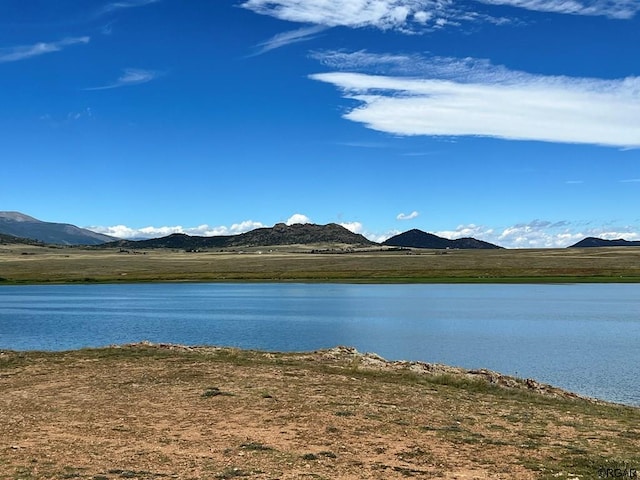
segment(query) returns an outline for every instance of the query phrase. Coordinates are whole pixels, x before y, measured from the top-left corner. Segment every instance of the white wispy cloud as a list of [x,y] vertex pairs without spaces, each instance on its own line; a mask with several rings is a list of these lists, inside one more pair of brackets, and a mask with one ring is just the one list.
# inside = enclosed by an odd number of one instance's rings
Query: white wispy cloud
[[507,248],[563,248],[576,243],[586,237],[584,233],[566,228],[557,229],[552,226],[552,222],[543,222],[538,220],[525,224],[519,224],[505,228],[494,236],[496,243]]
[[82,37],[70,37],[54,42],[40,42],[35,44],[0,48],[0,63],[15,62],[46,54],[60,51],[69,46],[80,44],[86,44],[90,42],[90,37],[84,36]]
[[92,109],[89,106],[82,109],[70,111],[65,115],[45,113],[39,116],[38,119],[52,127],[56,128],[65,126],[75,122],[91,120],[94,116]]
[[72,121],[77,121],[84,118],[91,118],[93,117],[93,113],[91,109],[92,108],[87,107],[79,111],[75,111],[67,113],[67,120]]
[[495,23],[502,23],[505,19],[497,19],[462,7],[460,3],[449,0],[328,0],[318,1],[296,0],[248,0],[241,6],[257,13],[293,22],[334,27],[340,26],[354,28],[374,27],[383,30],[395,30],[409,33],[424,32],[440,29],[446,26],[459,26],[461,22],[486,20]]
[[160,0],[123,0],[109,3],[105,5],[101,10],[100,8],[99,14],[104,14],[119,10],[131,8],[139,7],[160,2]]
[[298,0],[247,0],[241,6],[257,13],[293,22],[318,25],[329,27],[343,26],[352,28],[373,27],[385,30],[391,29],[410,33],[432,30],[449,26],[459,26],[463,22],[487,21],[496,24],[508,22],[508,19],[493,17],[478,11],[479,4],[509,6],[524,10],[561,14],[603,16],[615,19],[630,19],[640,10],[637,0],[478,0],[467,2],[462,2],[451,0],[324,0],[320,1]]
[[597,16],[604,16],[616,19],[628,19],[634,17],[637,12],[640,11],[640,3],[636,0],[525,0],[476,0],[482,3],[494,5],[505,5],[535,11],[574,15]]
[[401,213],[399,213],[396,217],[396,219],[401,221],[410,220],[414,219],[419,216],[419,212],[415,211],[414,211],[409,214]]
[[257,228],[261,228],[267,226],[259,222],[251,220],[247,220],[227,226],[210,226],[205,224],[194,227],[172,226],[149,226],[141,228],[134,228],[123,225],[107,226],[99,226],[85,227],[89,230],[119,238],[129,239],[152,238],[157,238],[177,233],[181,233],[196,236],[210,236],[233,235],[243,233]]
[[421,135],[432,136],[479,136],[515,140],[530,140],[563,143],[575,143],[630,148],[640,147],[640,76],[615,80],[537,75],[493,65],[488,60],[412,56],[376,55],[358,51],[353,54],[328,52],[324,57],[317,55],[325,64],[345,70],[363,70],[369,67],[388,68],[393,72],[403,70],[404,75],[375,75],[350,71],[339,71],[310,75],[312,79],[332,84],[341,90],[345,98],[358,101],[360,105],[347,112],[343,117],[378,131],[405,136]]
[[623,239],[629,241],[640,241],[640,231],[631,227],[622,228],[613,230],[608,230],[602,229],[590,232],[588,236],[594,236],[605,239],[610,240]]
[[380,0],[376,1],[364,0],[327,0],[316,2],[305,0],[247,0],[242,6],[257,13],[272,16],[284,20],[301,23],[323,25],[328,27],[343,26],[357,27],[372,26],[385,29],[397,27],[406,24],[413,8],[420,2],[401,0]]
[[339,223],[339,225],[345,228],[353,233],[359,234],[363,234],[364,233],[363,224],[360,222],[354,221],[352,222],[345,222]]
[[388,230],[384,232],[380,233],[363,232],[362,234],[368,239],[374,242],[381,243],[390,238],[403,232],[396,229]]
[[452,230],[437,231],[432,233],[445,238],[454,239],[465,237],[471,237],[505,247],[514,249],[523,248],[564,248],[574,244],[587,237],[596,237],[610,240],[622,238],[631,241],[640,239],[640,226],[614,226],[608,225],[595,227],[567,221],[552,221],[538,219],[500,228],[473,224],[461,225]]
[[365,50],[352,51],[342,50],[326,50],[312,52],[311,57],[327,67],[334,70],[391,76],[397,76],[415,78],[435,78],[456,81],[487,83],[492,82],[512,83],[520,81],[533,80],[538,77],[525,72],[510,70],[504,66],[492,64],[490,60],[469,57],[461,58],[437,56],[427,56],[419,54],[404,54],[372,53]]
[[389,147],[389,144],[381,142],[359,141],[349,141],[347,142],[336,142],[336,145],[346,146],[346,147],[374,149],[387,148]]
[[311,219],[305,215],[300,213],[296,213],[289,217],[285,223],[287,225],[312,223]]
[[326,27],[319,25],[313,25],[315,26],[306,27],[278,34],[267,40],[257,45],[257,51],[250,56],[255,56],[263,54],[269,51],[295,43],[311,40],[317,37],[319,33],[327,29]]
[[495,239],[495,230],[492,228],[480,225],[472,224],[466,225],[458,225],[455,229],[449,230],[444,230],[433,232],[436,235],[449,239],[455,239],[468,237],[472,237],[480,240],[489,241],[488,238]]
[[574,244],[587,237],[595,237],[612,240],[622,238],[629,240],[635,240],[640,239],[640,228],[631,226],[617,227],[606,226],[585,228],[585,226],[573,224],[569,222],[554,222],[537,220],[528,223],[511,226],[502,230],[497,237],[497,242],[508,248],[563,248]]
[[158,71],[128,68],[124,70],[123,74],[114,82],[103,86],[86,88],[84,89],[90,91],[101,90],[105,90],[147,83],[159,77],[161,75]]
[[101,27],[99,32],[103,35],[108,36],[112,35],[114,22],[109,22]]
[[380,233],[368,231],[362,223],[357,221],[353,221],[351,222],[340,222],[339,225],[354,233],[363,235],[366,238],[374,242],[381,243],[393,236],[402,233],[398,230],[388,230],[384,232]]

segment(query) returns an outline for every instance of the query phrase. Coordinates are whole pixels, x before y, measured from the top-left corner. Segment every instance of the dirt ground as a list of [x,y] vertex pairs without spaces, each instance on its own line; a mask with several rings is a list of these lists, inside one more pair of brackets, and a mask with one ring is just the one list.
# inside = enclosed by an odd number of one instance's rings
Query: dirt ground
[[600,467],[621,464],[640,466],[640,415],[638,409],[588,401],[533,382],[519,381],[486,372],[471,373],[431,365],[390,362],[346,348],[302,354],[277,354],[224,349],[144,345],[58,353],[0,352],[0,479],[230,479],[375,479],[430,478],[474,479],[597,478]]

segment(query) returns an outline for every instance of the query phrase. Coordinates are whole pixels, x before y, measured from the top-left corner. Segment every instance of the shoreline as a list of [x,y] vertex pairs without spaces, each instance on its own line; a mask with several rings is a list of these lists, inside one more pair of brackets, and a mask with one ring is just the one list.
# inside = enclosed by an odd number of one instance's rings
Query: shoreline
[[533,285],[556,284],[560,285],[579,284],[633,284],[640,283],[640,276],[624,277],[615,276],[607,277],[567,277],[549,276],[547,277],[411,277],[402,278],[394,277],[373,279],[360,277],[346,278],[337,277],[325,279],[301,277],[279,278],[221,278],[215,277],[208,279],[171,278],[150,280],[146,279],[125,279],[120,278],[52,280],[16,280],[0,279],[0,286],[57,285],[90,285],[94,284],[103,285],[167,284],[174,283],[178,284],[191,283],[195,284],[210,283],[276,283],[327,284],[395,284],[400,285],[423,284],[468,284],[507,285],[511,284],[520,285]]
[[519,391],[555,398],[572,399],[599,404],[626,407],[640,410],[640,405],[636,405],[589,396],[531,378],[520,377],[485,368],[477,368],[469,369],[459,366],[415,360],[389,360],[373,352],[360,352],[355,347],[340,345],[334,347],[305,351],[279,351],[248,349],[237,347],[210,345],[190,345],[142,340],[138,342],[84,347],[60,350],[43,350],[39,349],[21,350],[0,348],[0,360],[3,356],[40,355],[46,356],[69,355],[88,353],[114,352],[141,349],[208,355],[221,352],[245,353],[270,358],[281,356],[289,359],[305,361],[317,359],[332,360],[341,363],[347,362],[361,370],[375,372],[402,372],[417,376],[436,377],[456,377],[462,381],[485,383],[491,388],[496,387],[508,390]]
[[484,382],[489,385],[507,389],[519,390],[554,398],[577,399],[598,404],[607,404],[640,409],[640,405],[632,405],[595,398],[583,395],[552,385],[540,382],[532,378],[523,378],[505,374],[484,368],[471,369],[450,365],[420,361],[402,360],[389,360],[373,352],[360,352],[354,347],[341,345],[329,348],[307,351],[272,351],[245,349],[233,347],[201,345],[190,345],[143,341],[125,344],[74,350],[76,351],[87,350],[153,348],[164,350],[206,354],[212,352],[224,351],[249,352],[260,355],[285,356],[290,359],[301,360],[313,360],[319,358],[342,362],[348,362],[360,369],[381,372],[404,372],[422,376],[434,377],[450,375],[464,380]]

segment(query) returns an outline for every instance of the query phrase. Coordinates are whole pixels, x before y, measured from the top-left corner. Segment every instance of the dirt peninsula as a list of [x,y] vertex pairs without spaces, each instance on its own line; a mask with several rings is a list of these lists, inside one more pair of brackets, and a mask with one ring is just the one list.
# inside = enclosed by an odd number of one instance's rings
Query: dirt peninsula
[[375,479],[442,478],[475,479],[597,478],[603,472],[640,467],[640,409],[590,400],[530,380],[510,378],[489,371],[470,371],[425,363],[392,362],[345,347],[306,353],[253,352],[226,348],[141,344],[65,352],[0,352],[0,479],[81,479],[92,480],[141,479]]

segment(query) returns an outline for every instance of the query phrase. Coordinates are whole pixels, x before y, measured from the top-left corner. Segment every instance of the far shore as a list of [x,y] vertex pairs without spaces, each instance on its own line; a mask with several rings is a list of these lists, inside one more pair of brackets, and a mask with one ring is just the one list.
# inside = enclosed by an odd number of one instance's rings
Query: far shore
[[357,283],[640,283],[640,247],[613,247],[570,249],[500,250],[355,250],[335,248],[313,248],[309,246],[265,247],[241,250],[190,252],[171,250],[122,251],[117,249],[15,245],[0,245],[0,285],[25,284],[177,282],[332,282]]

